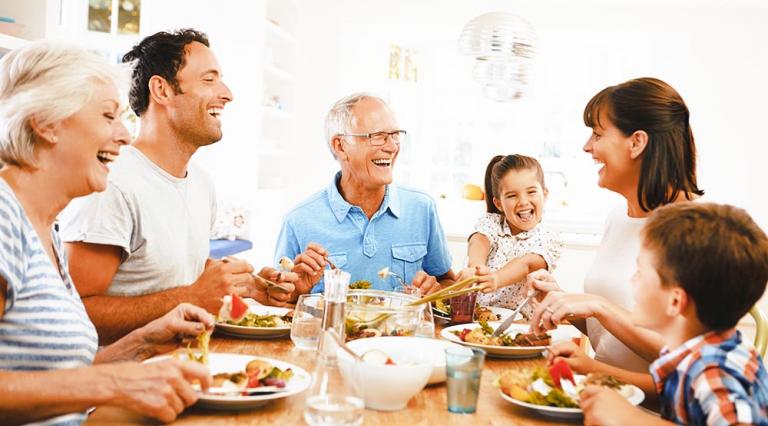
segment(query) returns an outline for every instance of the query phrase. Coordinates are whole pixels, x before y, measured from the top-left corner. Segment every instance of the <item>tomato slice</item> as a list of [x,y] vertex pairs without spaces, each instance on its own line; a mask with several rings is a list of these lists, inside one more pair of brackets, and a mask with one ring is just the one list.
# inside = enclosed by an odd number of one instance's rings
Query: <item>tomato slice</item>
[[549,369],[550,374],[552,378],[554,384],[557,388],[562,389],[561,380],[567,380],[575,385],[573,373],[566,361],[562,359],[560,359],[552,365]]

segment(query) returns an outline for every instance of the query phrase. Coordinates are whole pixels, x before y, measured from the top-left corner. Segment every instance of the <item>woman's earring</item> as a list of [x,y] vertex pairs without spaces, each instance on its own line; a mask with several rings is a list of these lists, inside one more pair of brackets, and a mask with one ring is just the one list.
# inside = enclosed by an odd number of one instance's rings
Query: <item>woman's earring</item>
[[58,141],[58,137],[56,135],[52,135],[51,140],[52,143],[57,143]]

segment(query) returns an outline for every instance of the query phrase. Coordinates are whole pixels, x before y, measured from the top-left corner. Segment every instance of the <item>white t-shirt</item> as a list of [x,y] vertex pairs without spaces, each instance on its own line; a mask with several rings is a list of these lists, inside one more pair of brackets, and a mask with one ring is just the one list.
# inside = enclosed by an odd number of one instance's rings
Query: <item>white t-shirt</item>
[[[510,261],[516,258],[529,254],[539,254],[546,263],[548,272],[553,272],[565,244],[557,233],[539,225],[530,230],[513,235],[503,215],[495,213],[485,213],[478,220],[474,229],[488,238],[490,243],[490,250],[487,261],[487,265],[491,271],[497,271]],[[478,293],[477,301],[484,306],[496,306],[511,309],[516,309],[519,303],[527,297],[527,291],[524,279],[516,283],[499,289],[489,294]],[[531,318],[534,308],[529,304],[524,307],[521,312],[525,318]]]
[[[585,293],[600,295],[617,305],[631,310],[634,304],[631,279],[636,269],[636,260],[640,247],[640,232],[647,218],[632,218],[628,216],[625,205],[613,210],[607,218],[604,233],[594,261],[585,278],[584,285]],[[600,322],[590,317],[587,321],[588,336],[596,354],[596,359],[628,370],[647,373],[649,363],[635,353],[605,329]]]
[[106,294],[120,296],[134,296],[148,294],[192,283],[200,276],[209,255],[209,240],[215,220],[216,201],[213,183],[202,169],[190,162],[186,178],[174,177],[155,164],[134,147],[128,146],[122,148],[117,161],[111,165],[108,190],[75,200],[64,212],[60,220],[62,240],[69,242],[84,242],[117,246],[123,248],[124,258]]

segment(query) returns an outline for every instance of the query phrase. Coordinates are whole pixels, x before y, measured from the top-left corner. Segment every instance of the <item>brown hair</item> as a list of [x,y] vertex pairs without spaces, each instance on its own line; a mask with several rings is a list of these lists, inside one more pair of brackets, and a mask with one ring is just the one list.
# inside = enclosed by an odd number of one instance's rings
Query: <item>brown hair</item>
[[543,189],[545,189],[544,177],[544,173],[540,164],[535,158],[517,154],[503,156],[501,155],[494,156],[490,161],[486,169],[484,185],[486,194],[486,204],[487,212],[491,213],[504,214],[493,204],[493,197],[500,198],[499,193],[499,182],[509,171],[529,169],[536,171],[537,178]]
[[607,87],[595,95],[585,107],[583,116],[584,122],[590,128],[603,127],[600,121],[601,113],[626,136],[632,135],[635,131],[642,130],[648,134],[648,143],[643,153],[640,177],[637,190],[637,195],[640,207],[646,212],[676,200],[681,191],[689,200],[692,194],[701,195],[705,193],[697,187],[696,168],[696,152],[693,134],[689,124],[689,112],[685,103],[677,91],[663,81],[653,78],[638,78],[613,86]]
[[642,234],[644,247],[654,251],[656,255],[656,268],[664,287],[680,286],[693,301],[699,321],[711,329],[720,330],[733,327],[763,295],[768,281],[768,237],[744,210],[731,206],[712,203],[686,202],[671,204],[658,209],[649,217]]

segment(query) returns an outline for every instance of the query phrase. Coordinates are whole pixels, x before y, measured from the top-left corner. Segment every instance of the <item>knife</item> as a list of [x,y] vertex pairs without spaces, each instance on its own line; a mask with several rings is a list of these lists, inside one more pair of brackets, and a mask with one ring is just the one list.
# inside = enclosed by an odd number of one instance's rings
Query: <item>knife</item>
[[535,290],[534,292],[530,293],[527,298],[522,301],[510,316],[493,332],[492,336],[497,337],[499,336],[510,327],[521,310],[537,293]]

